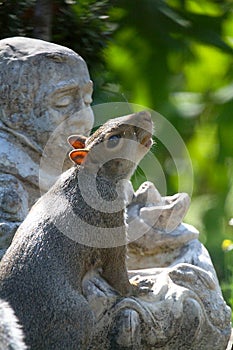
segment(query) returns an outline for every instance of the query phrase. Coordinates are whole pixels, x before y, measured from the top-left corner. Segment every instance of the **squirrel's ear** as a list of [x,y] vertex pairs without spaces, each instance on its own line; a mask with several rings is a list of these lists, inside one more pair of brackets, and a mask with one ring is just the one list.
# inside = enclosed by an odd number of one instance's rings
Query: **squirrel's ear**
[[77,149],[81,149],[85,148],[85,142],[87,138],[87,137],[80,135],[73,135],[69,136],[67,140],[70,145],[74,148]]
[[77,149],[79,150],[74,150],[69,153],[69,156],[71,160],[75,163],[79,165],[82,164],[86,157],[88,153],[88,150],[86,149]]

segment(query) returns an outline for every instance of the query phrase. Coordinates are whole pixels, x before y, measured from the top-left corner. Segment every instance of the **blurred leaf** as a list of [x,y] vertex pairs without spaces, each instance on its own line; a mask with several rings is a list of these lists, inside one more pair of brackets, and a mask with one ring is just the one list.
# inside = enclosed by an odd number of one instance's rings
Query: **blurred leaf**
[[178,110],[180,115],[184,117],[185,118],[192,118],[201,114],[205,107],[205,105],[203,102],[203,98],[201,94],[200,93],[182,92],[175,92],[177,93],[173,93],[171,99],[174,104]]
[[192,47],[192,51],[195,56],[195,61],[189,63],[184,67],[184,71],[186,76],[187,82],[187,89],[198,92],[208,92],[213,91],[221,87],[222,85],[227,83],[229,78],[226,74],[227,69],[231,64],[231,57],[227,55],[215,48],[201,45],[194,44]]

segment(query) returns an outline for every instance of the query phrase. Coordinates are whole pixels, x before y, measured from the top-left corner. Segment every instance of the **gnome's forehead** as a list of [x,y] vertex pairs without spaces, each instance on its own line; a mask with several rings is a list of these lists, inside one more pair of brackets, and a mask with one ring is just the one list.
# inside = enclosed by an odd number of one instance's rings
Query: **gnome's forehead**
[[[52,43],[37,39],[21,37],[13,37],[0,40],[0,70],[2,75],[0,79],[1,84],[5,84],[10,74],[11,78],[9,84],[12,80],[15,86],[22,83],[22,78],[30,80],[33,70],[33,78],[35,85],[39,78],[43,76],[44,82],[46,81],[54,85],[66,77],[74,76],[75,84],[79,84],[81,86],[87,84],[90,78],[86,63],[80,55],[68,48]],[[14,85],[10,89],[15,90]]]
[[14,37],[10,38],[7,38],[0,41],[0,57],[20,59],[20,58],[34,56],[42,54],[46,54],[50,53],[55,55],[60,53],[61,54],[74,56],[79,57],[81,61],[82,59],[80,56],[72,50],[62,46],[52,43],[37,39],[21,37]]

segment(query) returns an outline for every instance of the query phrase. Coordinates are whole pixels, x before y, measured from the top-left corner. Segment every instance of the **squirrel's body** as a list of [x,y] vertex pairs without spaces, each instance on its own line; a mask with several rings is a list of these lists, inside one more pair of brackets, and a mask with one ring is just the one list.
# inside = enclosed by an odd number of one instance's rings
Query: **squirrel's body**
[[[61,176],[56,183],[34,206],[25,220],[19,228],[10,247],[0,263],[0,297],[10,302],[22,326],[26,337],[26,343],[32,349],[44,350],[42,349],[87,349],[90,341],[94,322],[94,315],[82,293],[82,281],[86,273],[96,268],[110,285],[123,295],[131,294],[131,286],[128,279],[125,261],[126,253],[126,230],[124,212],[124,196],[118,196],[117,188],[119,180],[127,179],[131,176],[136,164],[149,148],[152,126],[149,114],[145,113],[139,113],[128,117],[118,118],[105,124],[93,135],[86,139],[85,149],[71,151],[71,158],[75,161],[88,153],[86,160],[81,164],[70,169]],[[135,164],[130,160],[124,160],[118,149],[112,157],[104,165],[100,157],[105,157],[105,152],[112,151],[114,138],[109,137],[106,145],[100,146],[103,141],[103,136],[114,131],[114,136],[119,129],[124,134],[129,133],[124,142],[131,140],[141,144],[144,149],[135,159]],[[99,195],[108,206],[108,213],[98,209]],[[144,123],[150,131],[143,131]],[[115,204],[111,207],[112,203],[117,203],[118,207],[114,210]],[[98,192],[93,188],[94,183]],[[94,149],[98,151],[96,156]]]

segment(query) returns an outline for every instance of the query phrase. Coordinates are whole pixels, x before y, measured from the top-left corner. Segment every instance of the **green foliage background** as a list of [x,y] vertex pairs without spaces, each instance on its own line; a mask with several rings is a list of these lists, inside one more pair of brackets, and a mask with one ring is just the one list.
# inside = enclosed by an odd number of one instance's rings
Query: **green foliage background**
[[[95,85],[94,103],[119,101],[139,104],[157,111],[167,118],[176,128],[185,142],[191,156],[194,173],[194,187],[191,207],[185,221],[191,223],[200,230],[200,238],[209,250],[220,280],[224,294],[229,304],[233,305],[233,227],[228,224],[233,215],[233,38],[233,0],[114,0],[104,0],[100,1],[86,0],[73,1],[53,0],[53,12],[52,41],[69,47],[80,53],[87,62]],[[32,15],[35,1],[11,1],[0,2],[0,38],[16,35],[32,35],[33,24]],[[177,192],[177,175],[174,167],[169,166],[170,156],[164,147],[158,143],[155,155],[162,165],[166,175],[169,195]],[[134,181],[140,182],[140,173]]]

